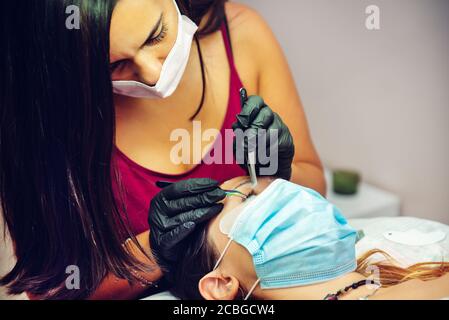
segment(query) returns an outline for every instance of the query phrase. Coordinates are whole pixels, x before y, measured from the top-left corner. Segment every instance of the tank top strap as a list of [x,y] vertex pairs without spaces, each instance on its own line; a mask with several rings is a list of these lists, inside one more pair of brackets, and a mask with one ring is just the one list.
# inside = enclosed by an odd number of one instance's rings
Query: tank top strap
[[228,61],[232,71],[236,71],[234,60],[232,47],[229,30],[227,18],[225,15],[221,28],[222,37],[223,37],[227,55]]

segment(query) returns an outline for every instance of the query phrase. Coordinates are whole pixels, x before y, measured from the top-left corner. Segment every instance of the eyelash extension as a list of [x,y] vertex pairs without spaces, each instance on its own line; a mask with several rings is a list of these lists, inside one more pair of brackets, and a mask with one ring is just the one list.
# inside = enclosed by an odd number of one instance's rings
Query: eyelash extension
[[227,193],[237,193],[241,195],[245,195],[244,193],[238,190],[234,189],[228,190],[230,189],[223,189],[221,190]]
[[241,198],[244,199],[244,201],[248,200],[250,197],[255,195],[254,190],[251,190],[250,193],[246,194],[245,193],[242,197],[241,195]]
[[[164,22],[162,22],[162,26],[161,31],[155,38],[151,39],[147,42],[147,45],[152,46],[157,44],[161,42],[166,37],[168,30],[167,24]],[[117,61],[110,65],[110,70],[111,74],[113,72],[122,65],[125,61],[121,60],[123,61]]]
[[158,35],[158,36],[152,39],[148,42],[148,45],[152,46],[157,44],[161,42],[166,36],[167,34],[168,28],[165,22],[162,22],[162,26],[161,31]]
[[237,190],[231,190],[221,189],[226,192],[227,196],[236,196],[245,200],[246,200],[251,196],[255,194],[253,189],[252,191],[251,189],[250,193],[246,194]]
[[246,195],[241,195],[237,193],[228,193],[227,196],[228,197],[234,196],[242,199],[245,200],[247,199]]

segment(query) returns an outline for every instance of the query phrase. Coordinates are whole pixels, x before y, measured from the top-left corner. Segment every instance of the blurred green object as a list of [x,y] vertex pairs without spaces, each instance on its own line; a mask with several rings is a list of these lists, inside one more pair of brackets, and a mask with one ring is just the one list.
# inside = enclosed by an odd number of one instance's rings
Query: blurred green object
[[355,171],[345,170],[333,170],[333,191],[338,194],[347,195],[352,195],[357,193],[358,187],[360,181],[360,177],[359,173]]
[[356,243],[365,237],[365,234],[363,230],[361,229],[357,231],[356,239]]

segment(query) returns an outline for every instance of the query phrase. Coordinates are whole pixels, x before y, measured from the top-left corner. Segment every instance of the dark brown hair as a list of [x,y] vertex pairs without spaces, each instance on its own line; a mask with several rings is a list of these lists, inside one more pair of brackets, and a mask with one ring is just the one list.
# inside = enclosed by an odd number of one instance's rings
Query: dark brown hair
[[[208,226],[210,222],[205,222],[196,226],[195,231],[191,234],[183,241],[182,247],[183,256],[175,264],[163,261],[160,266],[169,272],[166,273],[166,279],[170,285],[169,290],[172,294],[181,299],[186,300],[204,300],[199,290],[199,281],[207,274],[212,271],[219,257],[219,253],[215,246],[208,240]],[[242,300],[246,293],[244,288],[240,287],[235,300]],[[153,253],[157,256],[157,252]],[[250,297],[251,301],[254,298]]]
[[[195,300],[199,300],[203,299],[199,291],[198,284],[201,278],[212,270],[217,258],[216,252],[208,241],[207,232],[207,223],[203,223],[195,227],[195,231],[186,238],[183,242],[183,248],[179,251],[184,254],[174,265],[170,265],[174,262],[159,261],[163,270],[166,270],[165,277],[170,285],[170,292],[174,295],[181,299]],[[157,252],[153,253],[158,256]]]
[[200,38],[215,32],[220,29],[225,19],[225,10],[224,5],[227,0],[176,0],[181,12],[189,16],[198,26],[209,11],[210,13],[208,19],[204,24],[204,27],[198,30],[197,35]]

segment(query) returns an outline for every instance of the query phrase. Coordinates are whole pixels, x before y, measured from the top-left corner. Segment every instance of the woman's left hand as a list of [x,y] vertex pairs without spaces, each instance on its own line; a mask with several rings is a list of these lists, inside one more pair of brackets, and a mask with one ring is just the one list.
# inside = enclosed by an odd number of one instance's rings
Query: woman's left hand
[[[277,113],[273,112],[269,106],[265,104],[264,100],[258,96],[251,96],[247,99],[244,95],[242,98],[242,111],[237,117],[237,121],[232,125],[233,130],[241,129],[249,139],[244,139],[243,147],[244,163],[240,165],[246,170],[248,163],[248,151],[256,151],[255,164],[257,175],[267,175],[260,171],[261,168],[269,168],[273,159],[277,160],[278,164],[274,173],[270,175],[279,177],[288,180],[291,178],[292,170],[292,163],[295,152],[293,138],[288,128]],[[267,163],[261,163],[257,151],[263,146],[265,154],[271,161]],[[234,139],[234,154],[237,155],[237,139]],[[270,134],[277,131],[277,139],[270,139]],[[253,141],[252,137],[257,137]],[[254,141],[255,145],[251,142]]]

